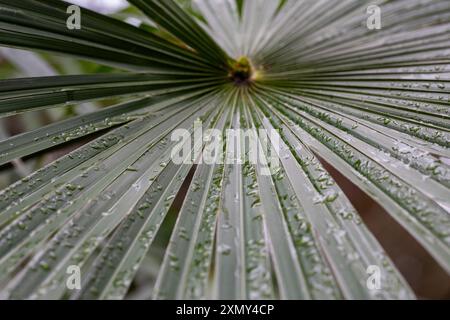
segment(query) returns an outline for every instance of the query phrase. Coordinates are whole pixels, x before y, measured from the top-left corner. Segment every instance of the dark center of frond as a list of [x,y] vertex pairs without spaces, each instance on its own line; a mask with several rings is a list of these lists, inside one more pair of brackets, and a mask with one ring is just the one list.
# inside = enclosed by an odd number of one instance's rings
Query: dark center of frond
[[255,74],[254,70],[250,61],[247,57],[242,57],[237,60],[230,63],[230,67],[229,78],[237,85],[249,85],[255,78]]

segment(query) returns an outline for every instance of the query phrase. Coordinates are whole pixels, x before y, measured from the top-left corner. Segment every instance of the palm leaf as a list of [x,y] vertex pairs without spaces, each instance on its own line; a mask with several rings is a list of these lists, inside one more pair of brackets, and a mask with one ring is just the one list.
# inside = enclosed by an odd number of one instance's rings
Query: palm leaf
[[[173,214],[177,216],[152,289],[145,295],[157,299],[413,299],[413,292],[325,166],[332,166],[378,203],[421,244],[443,269],[450,273],[450,116],[449,112],[450,84],[450,2],[437,0],[353,1],[220,1],[196,0],[184,9],[172,0],[129,0],[163,32],[152,32],[82,8],[82,30],[66,29],[66,3],[60,1],[0,0],[0,45],[67,55],[122,69],[111,73],[27,78],[0,81],[0,117],[47,108],[115,97],[119,103],[0,141],[0,165],[97,133],[98,137],[0,192],[0,289],[3,297],[17,299],[120,299],[126,297],[133,280]],[[379,6],[384,17],[381,31],[367,29],[365,10],[371,3]],[[66,287],[67,268],[73,264],[81,268],[82,290],[73,291]],[[197,137],[199,119],[202,130],[217,129],[224,138],[217,150],[212,142]],[[373,291],[367,284],[369,266],[380,267],[382,288]],[[171,139],[175,130],[184,129],[195,138],[179,144]],[[249,144],[257,143],[262,163],[250,162]],[[185,155],[182,165],[173,160],[173,153],[193,147],[194,155]],[[212,164],[203,160],[216,150],[224,151]],[[249,136],[231,137],[230,130],[244,130]],[[265,149],[266,145],[280,148],[275,152]]]

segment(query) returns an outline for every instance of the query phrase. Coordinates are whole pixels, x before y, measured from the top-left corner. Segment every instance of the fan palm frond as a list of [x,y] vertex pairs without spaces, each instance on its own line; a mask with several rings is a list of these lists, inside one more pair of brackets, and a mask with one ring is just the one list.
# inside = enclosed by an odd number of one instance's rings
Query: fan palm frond
[[[0,45],[67,55],[118,68],[116,73],[24,78],[0,81],[0,116],[114,97],[121,98],[121,103],[55,123],[0,141],[0,165],[97,133],[98,137],[0,192],[0,281],[4,297],[16,299],[123,299],[176,199],[182,202],[151,296],[157,299],[411,299],[415,295],[361,218],[350,201],[323,164],[331,165],[377,202],[430,253],[446,272],[450,272],[450,2],[436,0],[354,1],[196,0],[186,12],[173,0],[128,0],[160,28],[171,35],[170,39],[83,8],[81,30],[70,30],[66,27],[67,3],[57,0],[0,0]],[[184,150],[211,151],[209,142],[195,136],[196,130],[222,132],[224,159],[247,159],[249,140],[242,136],[233,141],[226,133],[231,130],[262,131],[256,142],[266,163],[275,158],[279,166],[240,161],[198,162],[202,152],[186,155],[182,164],[173,160],[173,153]],[[67,269],[71,264],[81,267],[82,290],[72,291],[66,287]],[[381,30],[371,30],[366,26],[368,5],[378,5],[383,17]],[[381,287],[373,291],[367,284],[369,266],[377,266],[381,271]],[[195,138],[182,143],[172,140],[173,133],[183,128]],[[275,154],[263,148],[263,144],[279,148]]]

